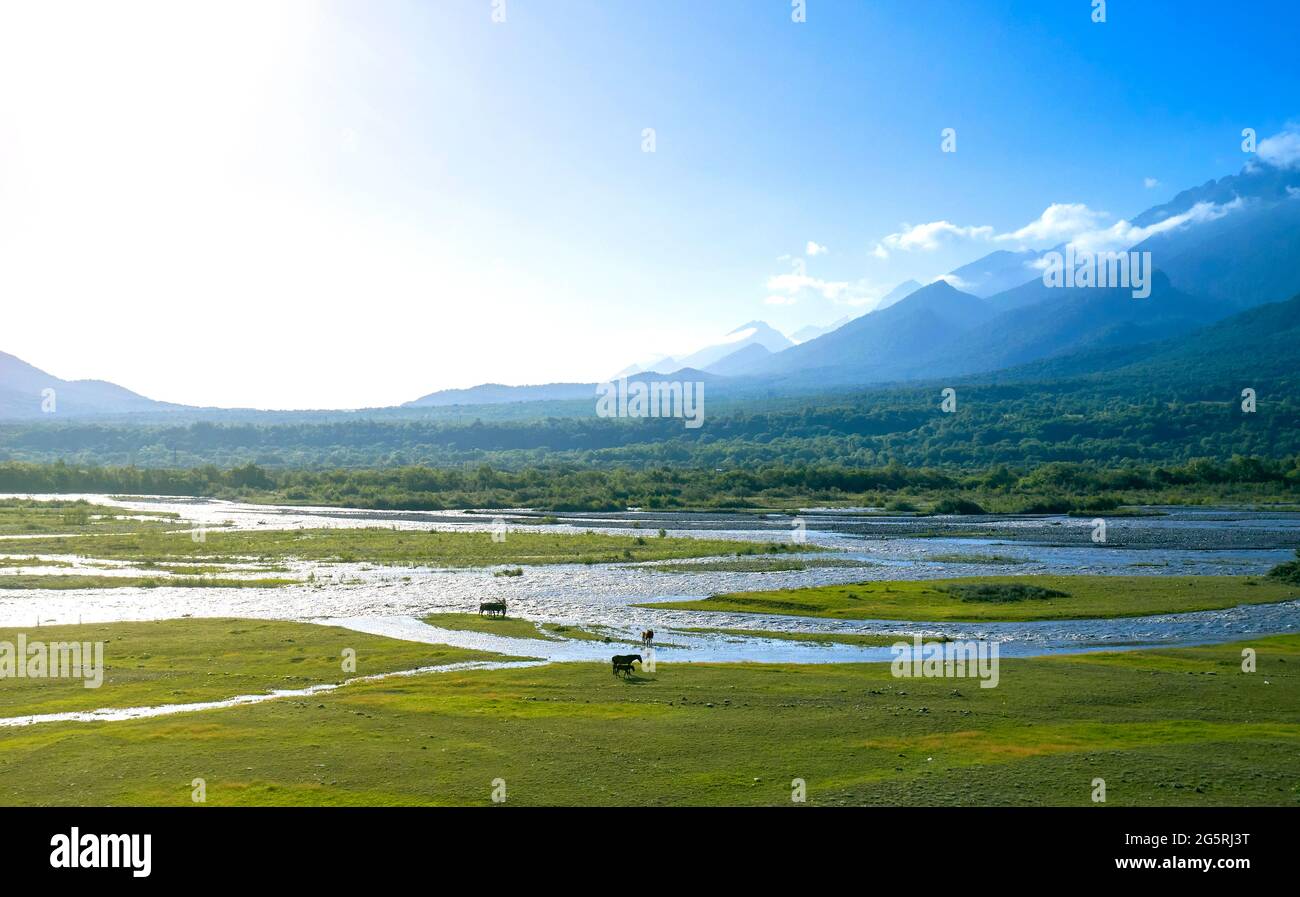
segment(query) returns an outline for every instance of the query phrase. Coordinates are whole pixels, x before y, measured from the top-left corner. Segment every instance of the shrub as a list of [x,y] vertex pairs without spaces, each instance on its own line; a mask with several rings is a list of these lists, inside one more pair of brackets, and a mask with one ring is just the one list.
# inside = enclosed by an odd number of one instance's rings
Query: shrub
[[1300,585],[1300,549],[1296,549],[1297,560],[1281,563],[1268,572],[1269,577],[1280,580],[1289,584]]
[[931,513],[945,515],[981,515],[987,512],[973,500],[950,496],[940,499],[935,505]]
[[958,598],[964,602],[1003,603],[1012,603],[1027,600],[1047,600],[1053,598],[1068,597],[1067,593],[1032,585],[1011,583],[1007,584],[968,584],[943,586],[941,590]]

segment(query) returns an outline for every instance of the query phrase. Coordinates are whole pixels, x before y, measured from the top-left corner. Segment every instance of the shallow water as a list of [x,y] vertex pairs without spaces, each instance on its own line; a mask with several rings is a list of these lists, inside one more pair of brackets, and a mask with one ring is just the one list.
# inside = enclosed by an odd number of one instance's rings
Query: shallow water
[[[1260,574],[1292,555],[1279,545],[1300,544],[1300,514],[1197,509],[1156,517],[1115,518],[1109,532],[1124,531],[1124,543],[1093,544],[1091,521],[1064,517],[1007,518],[867,518],[842,511],[804,514],[807,543],[841,550],[838,554],[873,566],[764,573],[662,573],[643,565],[526,565],[523,577],[492,577],[492,570],[387,567],[289,562],[290,574],[250,574],[317,578],[314,584],[274,589],[173,588],[48,591],[0,591],[0,626],[225,616],[312,621],[411,639],[563,660],[607,659],[612,646],[601,642],[524,640],[435,629],[419,619],[436,612],[475,611],[484,598],[505,599],[513,616],[609,630],[628,639],[647,627],[682,648],[659,648],[661,661],[837,662],[889,659],[889,650],[669,631],[698,627],[839,633],[942,634],[952,638],[993,638],[1008,656],[1059,653],[1116,646],[1207,643],[1300,630],[1300,602],[1158,617],[1027,623],[954,624],[850,621],[637,608],[630,604],[707,596],[715,593],[873,580],[920,580],[955,576],[1078,573],[1143,575]],[[171,510],[183,515],[182,528],[196,522],[250,528],[393,526],[408,529],[490,531],[494,518],[521,519],[521,512],[392,512],[267,506],[175,498],[120,501],[87,494],[85,499],[130,510]],[[665,528],[673,535],[789,542],[793,531],[786,515],[643,513],[564,515],[558,524],[508,524],[509,531],[580,531],[591,528],[639,535]],[[955,563],[940,556],[980,554],[1019,559],[1015,565]],[[21,541],[0,539],[0,554],[23,555]],[[1025,539],[962,535],[990,531],[1024,533]],[[39,572],[117,572],[80,566]],[[916,534],[922,524],[932,536]]]

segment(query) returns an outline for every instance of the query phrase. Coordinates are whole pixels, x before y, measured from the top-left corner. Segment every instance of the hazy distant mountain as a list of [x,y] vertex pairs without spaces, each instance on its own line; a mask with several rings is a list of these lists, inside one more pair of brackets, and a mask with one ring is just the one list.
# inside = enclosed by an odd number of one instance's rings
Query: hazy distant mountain
[[997,250],[951,272],[949,276],[958,279],[952,284],[961,290],[985,299],[1040,277],[1039,271],[1029,266],[1043,254],[1035,250],[1015,251]]
[[513,386],[498,384],[483,384],[467,388],[439,390],[403,404],[401,407],[442,407],[456,405],[472,405],[535,401],[559,401],[575,399],[591,399],[595,394],[595,383],[552,383],[548,384]]
[[[594,400],[599,383],[593,382],[587,383],[557,383],[513,386],[501,384],[482,384],[467,388],[440,390],[402,404],[403,408],[467,406],[550,401]],[[680,367],[668,372],[644,371],[612,378],[617,379],[625,378],[629,382],[648,382],[662,379],[713,382],[718,380],[718,374],[688,367]]]
[[922,284],[912,278],[895,287],[877,302],[871,311],[880,311],[893,305],[922,288]]
[[759,370],[774,354],[760,344],[750,343],[727,356],[707,368],[710,373],[726,376],[747,375]]
[[[65,417],[179,410],[186,407],[152,400],[117,385],[101,380],[63,380],[37,368],[12,355],[0,352],[0,418],[45,418],[57,420]],[[46,389],[53,389],[53,413],[45,413],[42,409]]]
[[947,342],[997,313],[983,300],[955,289],[943,281],[936,281],[888,307],[854,319],[832,332],[775,355],[755,373],[769,375],[786,375],[794,372],[836,370],[835,382],[868,382],[898,378],[900,370],[912,370],[916,359],[927,354],[934,345]]
[[793,345],[790,339],[763,321],[751,321],[731,331],[721,343],[704,348],[682,358],[679,367],[704,369],[740,349],[750,345],[759,345],[771,352],[779,352]]
[[837,329],[852,320],[854,316],[847,315],[825,326],[807,325],[791,334],[791,340],[796,344],[809,341]]
[[795,344],[790,339],[765,322],[756,320],[742,325],[729,333],[719,343],[711,345],[679,358],[675,357],[665,357],[657,361],[642,365],[632,365],[619,372],[616,376],[626,376],[643,372],[669,374],[684,368],[707,369],[728,356],[749,345],[758,345],[775,354]]
[[631,364],[621,370],[614,375],[614,379],[633,375],[645,372],[665,372],[675,370],[682,366],[681,362],[670,356],[665,356],[657,360],[644,364]]

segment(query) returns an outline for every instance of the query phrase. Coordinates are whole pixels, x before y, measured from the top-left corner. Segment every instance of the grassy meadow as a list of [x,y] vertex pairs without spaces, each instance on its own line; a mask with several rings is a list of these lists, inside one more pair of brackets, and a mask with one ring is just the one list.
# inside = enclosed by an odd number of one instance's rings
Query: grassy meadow
[[[258,620],[215,618],[190,618],[168,621],[10,628],[0,629],[0,641],[15,644],[21,632],[30,642],[103,642],[104,679],[100,688],[86,688],[80,678],[0,678],[0,716],[210,701],[280,689],[296,689],[318,684],[342,682],[348,678],[415,668],[500,657],[470,650],[389,639],[331,626]],[[355,651],[355,672],[343,671],[343,650]]]
[[[1241,671],[1242,644],[1003,661],[999,687],[981,690],[975,680],[892,678],[889,665],[666,664],[626,681],[611,676],[607,665],[583,663],[429,674],[350,685],[336,692],[227,709],[124,722],[58,723],[0,729],[0,800],[8,804],[191,805],[191,780],[205,779],[208,805],[275,804],[346,805],[490,805],[494,779],[505,780],[507,805],[791,805],[792,779],[805,780],[808,804],[1091,805],[1092,779],[1106,779],[1108,805],[1298,805],[1300,795],[1300,635],[1250,640],[1258,655],[1258,672]],[[129,644],[133,654],[97,692],[42,682],[6,696],[6,715],[58,709],[212,698],[292,683],[336,680],[340,647],[357,646],[361,671],[482,656],[308,626],[227,620],[89,627],[87,637],[111,638],[109,655]]]

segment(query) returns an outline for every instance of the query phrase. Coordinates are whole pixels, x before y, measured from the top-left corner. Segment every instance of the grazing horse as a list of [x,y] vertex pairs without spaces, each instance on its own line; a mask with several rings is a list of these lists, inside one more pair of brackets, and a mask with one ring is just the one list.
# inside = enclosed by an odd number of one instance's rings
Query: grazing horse
[[641,640],[644,646],[652,644],[654,637],[654,632],[652,628],[641,633]]
[[496,602],[484,602],[480,604],[479,612],[481,617],[485,612],[489,615],[498,615],[502,617],[506,616],[506,604],[503,600]]
[[642,662],[642,657],[638,654],[631,654],[629,655],[614,655],[612,658],[612,671],[614,675],[624,674],[625,678],[629,678],[633,672],[633,664]]

